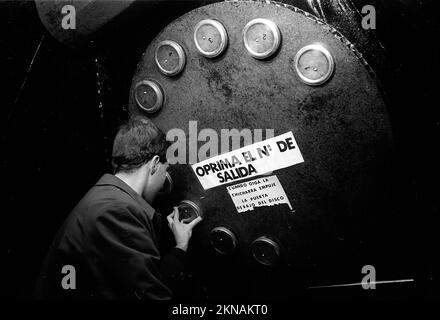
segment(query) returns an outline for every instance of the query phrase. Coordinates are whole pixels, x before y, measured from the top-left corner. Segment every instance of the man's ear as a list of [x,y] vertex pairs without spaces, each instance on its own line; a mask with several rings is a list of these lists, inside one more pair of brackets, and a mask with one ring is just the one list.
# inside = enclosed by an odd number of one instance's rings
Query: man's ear
[[151,161],[151,167],[150,174],[152,175],[156,172],[158,164],[159,164],[160,160],[159,156],[155,155],[150,161]]

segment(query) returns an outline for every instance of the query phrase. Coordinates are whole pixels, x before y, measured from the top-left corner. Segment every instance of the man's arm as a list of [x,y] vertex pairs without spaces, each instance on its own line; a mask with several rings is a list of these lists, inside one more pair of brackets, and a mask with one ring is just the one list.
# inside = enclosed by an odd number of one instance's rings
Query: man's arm
[[160,271],[163,280],[166,285],[173,291],[175,291],[178,281],[180,276],[183,272],[187,263],[187,259],[186,252],[179,248],[173,248],[168,251],[164,256],[163,254],[160,264]]
[[171,249],[168,254],[163,257],[161,265],[161,269],[165,280],[170,287],[174,289],[177,283],[178,277],[182,272],[186,263],[186,252],[192,233],[192,229],[202,220],[200,216],[187,224],[184,220],[180,221],[178,208],[175,206],[173,212],[167,216],[168,225],[172,232],[176,243],[174,248]]
[[166,282],[174,282],[179,274],[183,271],[185,260],[185,252],[179,249],[175,249],[161,259],[160,255],[152,236],[151,225],[147,224],[122,204],[114,205],[103,212],[96,220],[94,236],[94,243],[96,247],[96,253],[104,264],[104,268],[107,272],[106,277],[113,279],[116,290],[121,291],[123,296],[127,298],[152,299],[171,299],[172,292]]

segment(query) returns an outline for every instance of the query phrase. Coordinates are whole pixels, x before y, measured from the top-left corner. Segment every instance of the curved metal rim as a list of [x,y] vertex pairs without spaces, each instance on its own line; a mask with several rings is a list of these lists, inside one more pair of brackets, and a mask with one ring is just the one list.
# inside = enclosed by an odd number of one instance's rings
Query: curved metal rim
[[[174,41],[168,40],[164,40],[159,43],[156,48],[155,53],[155,62],[160,71],[164,74],[168,76],[173,76],[179,74],[183,69],[185,65],[186,61],[186,56],[184,51],[181,45],[178,43]],[[176,51],[179,57],[179,63],[177,67],[172,70],[167,70],[162,67],[158,60],[158,50],[163,46],[169,46],[173,47]]]
[[[280,31],[277,25],[273,21],[266,19],[261,18],[257,18],[252,20],[247,23],[243,30],[243,41],[246,48],[250,55],[257,59],[263,59],[267,58],[271,56],[276,52],[279,47],[280,43]],[[258,53],[253,51],[250,47],[246,39],[246,34],[249,28],[257,23],[261,23],[265,24],[269,27],[273,34],[274,38],[274,43],[270,49],[262,53]]]
[[[201,21],[197,24],[195,28],[193,38],[194,36],[194,42],[199,53],[206,57],[210,58],[214,58],[218,56],[222,53],[223,53],[228,43],[227,31],[226,30],[222,23],[216,20],[212,19],[206,19]],[[199,45],[197,41],[197,33],[201,26],[206,25],[211,25],[219,31],[221,38],[221,46],[216,50],[212,52],[208,52],[203,50]]]
[[[232,240],[234,249],[233,249],[234,251],[237,246],[237,239],[234,233],[229,229],[225,227],[216,227],[210,231],[210,235],[212,235],[217,232],[221,232],[226,234],[229,235]],[[211,239],[211,244],[214,249],[221,254],[227,254],[227,253],[220,250],[214,245],[213,244]]]
[[[308,45],[300,49],[295,56],[294,61],[295,66],[295,70],[300,79],[305,83],[312,86],[316,86],[324,83],[330,78],[333,73],[335,64],[334,59],[330,52],[323,46],[318,44],[311,44],[313,45]],[[300,72],[298,64],[301,56],[306,52],[312,50],[316,50],[324,54],[329,64],[329,68],[325,75],[317,79],[313,80],[306,77]]]
[[255,260],[262,264],[267,266],[271,266],[275,264],[277,262],[276,260],[274,264],[266,263],[265,263],[257,258],[254,251],[254,246],[260,243],[272,245],[271,246],[274,248],[277,255],[277,260],[279,259],[280,253],[280,246],[276,242],[269,238],[265,236],[263,236],[258,238],[251,243],[251,246],[252,254]]
[[179,202],[178,206],[186,204],[187,205],[191,207],[195,210],[197,216],[201,216],[201,209],[197,204],[190,200],[183,200]]
[[[149,80],[143,80],[137,83],[134,89],[134,94],[137,105],[146,112],[149,113],[153,113],[157,111],[162,107],[164,98],[162,90],[160,86],[156,81],[148,79]],[[142,85],[146,85],[152,88],[156,94],[156,102],[152,108],[146,108],[140,103],[136,94],[136,92],[137,88]]]

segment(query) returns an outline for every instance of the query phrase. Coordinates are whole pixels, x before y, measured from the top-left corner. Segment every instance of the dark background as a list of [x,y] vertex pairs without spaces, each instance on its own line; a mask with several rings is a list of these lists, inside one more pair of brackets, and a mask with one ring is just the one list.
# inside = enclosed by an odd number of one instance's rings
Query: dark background
[[[47,248],[60,224],[80,198],[99,178],[102,174],[111,170],[109,158],[112,140],[118,124],[127,117],[128,92],[136,65],[149,42],[160,30],[177,17],[198,5],[194,2],[157,5],[155,15],[148,20],[141,18],[142,11],[121,17],[98,36],[98,40],[81,51],[65,47],[50,36],[40,22],[33,1],[0,1],[0,60],[3,82],[0,93],[0,102],[2,115],[1,138],[3,149],[1,161],[3,182],[2,232],[5,237],[2,261],[6,261],[6,269],[3,274],[3,293],[10,298],[31,298],[35,278]],[[415,271],[418,297],[438,297],[434,287],[439,284],[438,260],[439,240],[437,225],[439,210],[439,149],[440,114],[436,94],[438,90],[440,70],[439,25],[434,1],[354,1],[359,9],[366,4],[374,4],[377,11],[377,36],[387,51],[390,71],[382,79],[390,100],[390,114],[400,162],[395,164],[407,185],[411,198],[401,197],[411,209],[402,211],[402,221],[396,221],[397,228],[405,221],[411,242],[403,256],[408,257],[409,270]],[[397,232],[390,227],[389,238],[391,242]]]

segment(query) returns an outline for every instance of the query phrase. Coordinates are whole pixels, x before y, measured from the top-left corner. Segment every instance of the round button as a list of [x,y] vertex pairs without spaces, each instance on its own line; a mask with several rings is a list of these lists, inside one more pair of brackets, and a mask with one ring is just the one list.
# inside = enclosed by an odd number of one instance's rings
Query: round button
[[172,76],[176,75],[182,71],[185,65],[186,57],[183,48],[176,42],[167,40],[159,43],[156,49],[155,54],[155,61],[160,71],[164,74],[168,76]]
[[280,32],[278,26],[273,22],[269,20],[265,19],[255,19],[249,22],[248,22],[243,31],[243,40],[246,48],[250,55],[258,59],[264,59],[269,57],[275,53],[280,46],[281,38]]
[[164,98],[162,90],[159,84],[152,80],[144,80],[136,84],[134,91],[135,97],[136,102],[138,106],[148,113],[153,113],[157,111],[162,107]]
[[328,50],[321,45],[308,45],[299,50],[295,57],[295,69],[298,75],[303,82],[309,85],[319,85],[325,83],[331,76],[334,70],[334,59]]
[[209,58],[213,58],[219,56],[226,48],[228,41],[227,32],[223,25],[219,22],[215,20],[210,19],[206,19],[201,21],[196,25],[194,33],[194,40],[197,50],[204,56]]
[[179,213],[179,220],[187,220],[184,222],[188,223],[190,222],[199,216],[202,216],[202,211],[200,207],[197,204],[190,200],[184,200],[179,203],[178,207]]
[[280,254],[280,248],[278,244],[274,241],[266,236],[262,236],[252,242],[251,247],[252,254],[255,260],[262,264],[266,266],[273,266],[277,264],[279,260]]
[[233,232],[227,228],[223,227],[217,227],[212,229],[210,233],[210,240],[211,244],[215,250],[219,253],[224,255],[228,255],[232,254],[235,250],[237,246],[237,240]]

